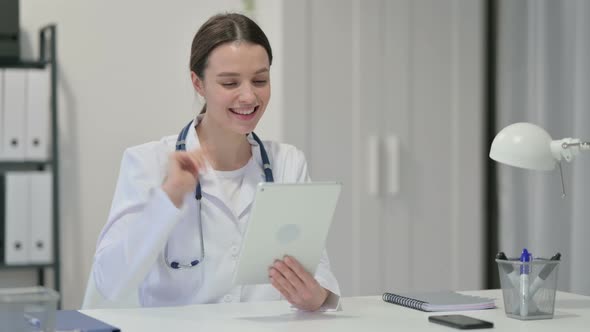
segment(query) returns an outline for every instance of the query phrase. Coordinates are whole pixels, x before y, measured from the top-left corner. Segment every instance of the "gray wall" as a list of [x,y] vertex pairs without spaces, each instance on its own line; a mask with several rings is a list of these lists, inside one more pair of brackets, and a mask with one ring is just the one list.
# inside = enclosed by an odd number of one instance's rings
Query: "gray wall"
[[[583,0],[557,1],[536,0],[520,1],[505,1],[500,1],[499,43],[498,130],[514,122],[530,122],[545,128],[554,140],[569,137],[590,140],[590,44],[588,34],[590,30],[590,2]],[[568,197],[561,199],[561,183],[558,169],[550,172],[530,171],[499,165],[500,249],[516,257],[525,246],[537,257],[551,257],[558,251],[562,253],[558,282],[558,289],[590,295],[590,265],[586,254],[590,252],[590,225],[589,221],[590,207],[587,202],[590,192],[590,153],[582,153],[570,164],[563,162],[566,189]]]

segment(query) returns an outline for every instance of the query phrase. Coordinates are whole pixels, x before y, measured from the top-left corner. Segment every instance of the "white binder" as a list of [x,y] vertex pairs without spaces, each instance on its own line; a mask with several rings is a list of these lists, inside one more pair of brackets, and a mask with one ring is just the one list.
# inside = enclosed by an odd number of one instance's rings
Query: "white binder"
[[3,139],[2,159],[5,160],[20,161],[24,160],[25,154],[24,143],[25,139],[26,87],[27,69],[5,69],[4,74],[4,127],[2,131]]
[[30,183],[28,174],[24,172],[9,172],[5,174],[5,226],[5,246],[4,250],[5,254],[5,263],[9,265],[28,264],[30,258],[29,253],[30,223],[30,207],[28,206]]
[[25,157],[29,160],[47,160],[49,156],[50,101],[50,72],[48,68],[43,69],[28,69],[26,96],[26,117],[25,144]]
[[38,264],[52,263],[52,257],[53,238],[52,227],[52,177],[49,171],[29,173],[30,194],[28,204],[30,211],[30,240],[29,244],[30,248],[30,262]]

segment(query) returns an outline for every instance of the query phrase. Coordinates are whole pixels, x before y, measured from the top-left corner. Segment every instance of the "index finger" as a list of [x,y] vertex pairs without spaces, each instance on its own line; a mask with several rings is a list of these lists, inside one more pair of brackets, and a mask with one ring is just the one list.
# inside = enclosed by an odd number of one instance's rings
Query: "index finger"
[[203,148],[197,148],[199,149],[195,149],[188,152],[191,157],[194,160],[198,161],[198,162],[202,168],[204,168],[208,159],[208,155],[206,150]]
[[307,286],[311,286],[317,282],[313,276],[293,257],[287,255],[283,260],[297,275]]
[[199,157],[207,157],[208,155],[208,153],[205,147],[201,146],[201,147],[193,149],[187,152],[192,156]]

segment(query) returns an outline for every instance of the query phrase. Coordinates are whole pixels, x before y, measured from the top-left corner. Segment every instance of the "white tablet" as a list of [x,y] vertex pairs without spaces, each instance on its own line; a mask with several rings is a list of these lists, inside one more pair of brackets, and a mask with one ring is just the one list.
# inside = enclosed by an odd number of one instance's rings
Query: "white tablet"
[[278,183],[259,183],[257,189],[247,228],[242,245],[238,263],[233,280],[234,285],[269,283],[268,270],[276,259],[282,259],[286,254],[295,257],[310,273],[314,274],[324,249],[327,236],[341,189],[341,183],[333,182],[309,182],[305,183],[282,184]]

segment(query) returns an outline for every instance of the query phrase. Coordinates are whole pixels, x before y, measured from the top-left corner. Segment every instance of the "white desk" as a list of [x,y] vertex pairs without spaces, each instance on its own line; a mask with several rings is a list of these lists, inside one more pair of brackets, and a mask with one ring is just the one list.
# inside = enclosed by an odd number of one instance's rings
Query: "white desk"
[[[291,331],[306,332],[319,331],[358,332],[423,330],[449,332],[455,329],[431,323],[426,320],[429,315],[442,313],[427,313],[383,302],[379,296],[342,298],[343,310],[339,312],[323,313],[308,313],[292,311],[286,302],[271,302],[216,304],[161,308],[82,310],[83,313],[121,328],[123,332],[178,331]],[[558,292],[554,319],[548,320],[522,321],[506,317],[503,307],[503,302],[500,290],[484,290],[463,293],[496,298],[497,309],[463,312],[465,314],[494,322],[496,331],[530,331],[535,332],[552,331],[590,331],[590,297],[568,293]]]

